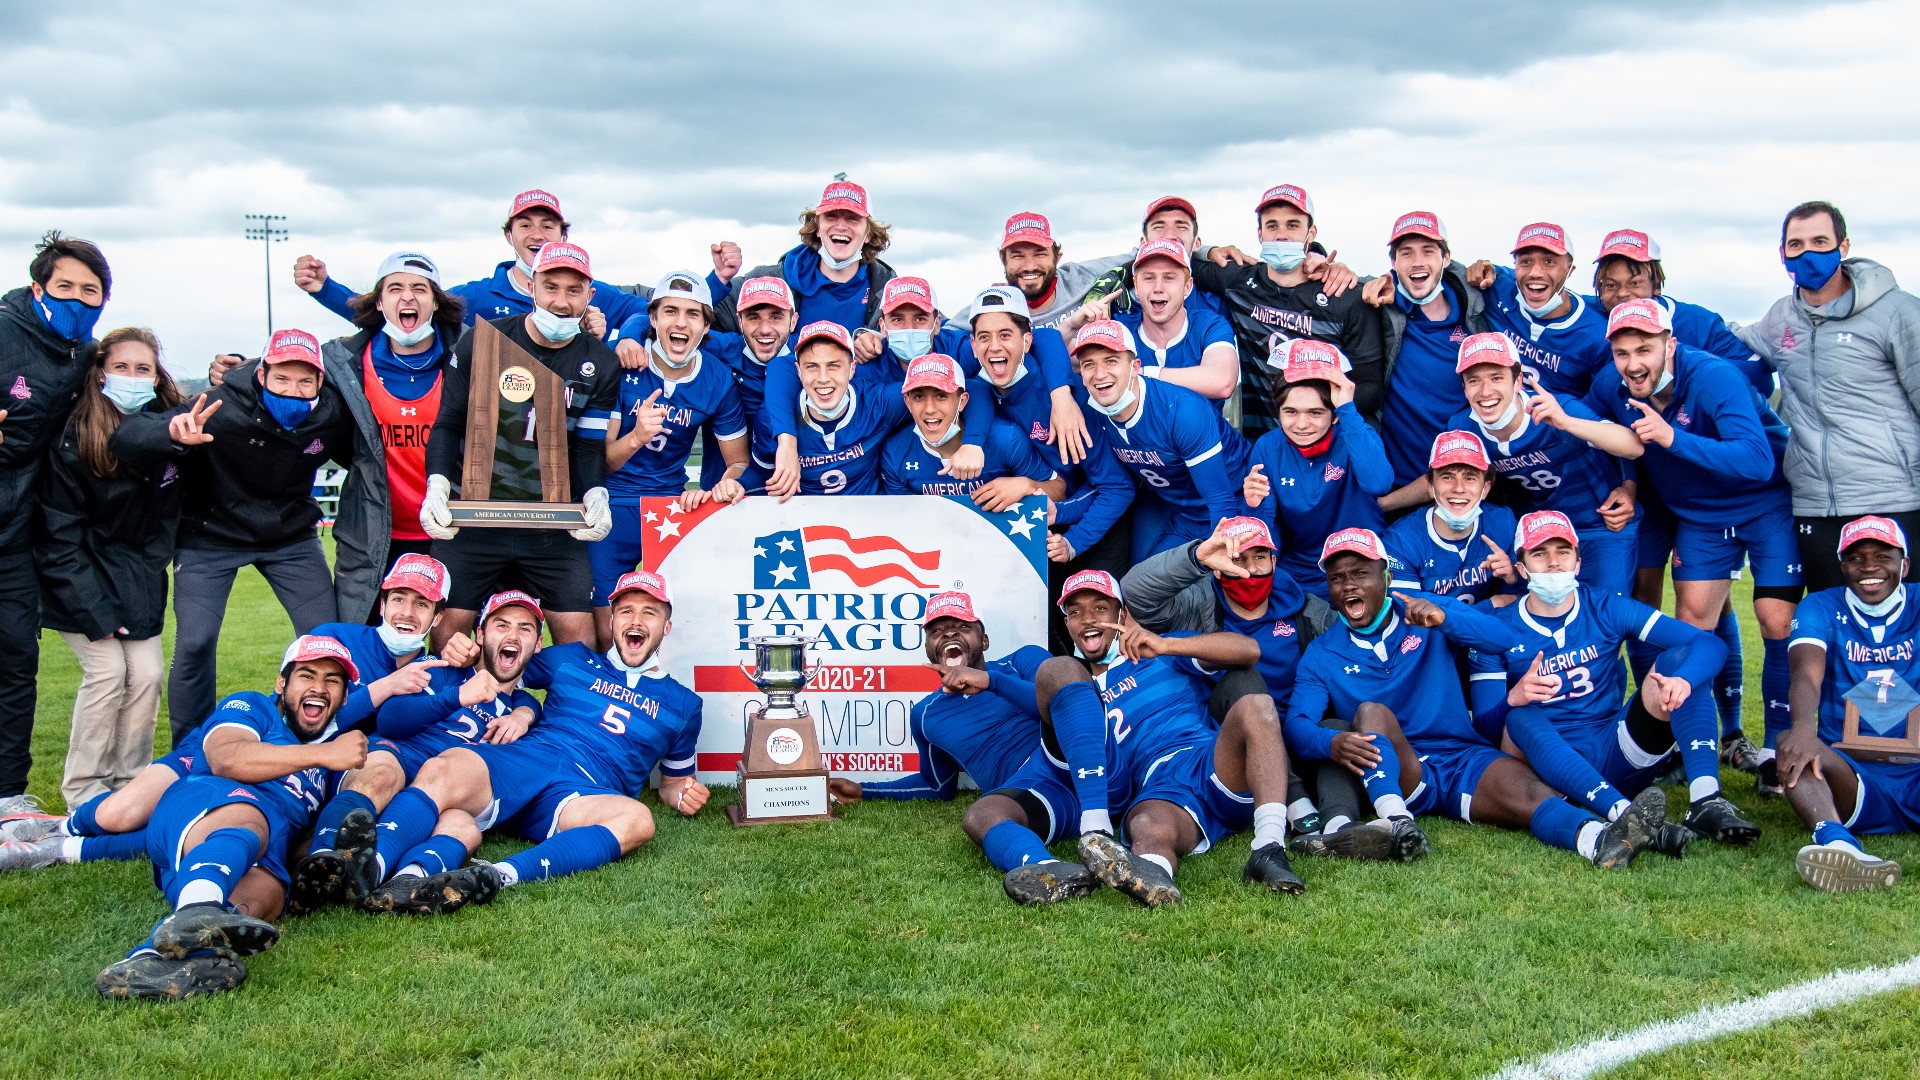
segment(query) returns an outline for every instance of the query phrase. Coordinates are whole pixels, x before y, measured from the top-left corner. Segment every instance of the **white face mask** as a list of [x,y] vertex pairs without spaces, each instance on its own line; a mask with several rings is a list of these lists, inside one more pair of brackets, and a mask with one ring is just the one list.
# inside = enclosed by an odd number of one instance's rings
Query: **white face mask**
[[532,308],[531,314],[536,329],[546,340],[563,344],[570,341],[580,333],[581,318],[577,317],[560,317],[537,305]]
[[1904,602],[1906,594],[1903,583],[1885,598],[1876,604],[1869,605],[1861,601],[1856,594],[1850,594],[1852,605],[1860,612],[1865,615],[1878,618],[1886,615]]
[[844,388],[836,403],[828,407],[822,407],[811,394],[803,395],[806,406],[814,416],[823,421],[836,421],[846,412],[851,400],[851,394]]
[[1105,656],[1097,660],[1087,656],[1076,641],[1074,651],[1077,656],[1103,666],[1110,667],[1118,663],[1122,657],[1119,637],[1117,633],[1111,640]]
[[435,331],[431,320],[424,322],[412,332],[404,331],[389,320],[383,324],[382,330],[393,343],[402,347],[408,347],[419,344],[432,337]]
[[819,250],[819,254],[822,264],[829,269],[836,271],[843,270],[856,264],[860,259],[860,254],[857,248],[854,254],[843,260],[836,260],[827,253],[823,245]]
[[422,648],[426,638],[426,634],[403,634],[395,629],[389,624],[382,622],[376,629],[377,636],[393,656],[402,656]]
[[1564,290],[1553,294],[1542,308],[1537,309],[1527,304],[1522,293],[1519,301],[1520,305],[1529,316],[1534,319],[1541,319],[1546,317],[1559,307]]
[[1576,572],[1531,572],[1527,583],[1530,594],[1551,606],[1556,606],[1566,601],[1574,592],[1578,585],[1578,577]]
[[1417,307],[1432,301],[1438,295],[1444,287],[1444,277],[1440,275],[1434,276],[1432,286],[1424,296],[1417,296],[1407,290],[1402,283],[1401,275],[1395,274],[1396,289],[1401,296]]
[[684,359],[677,361],[663,348],[657,336],[649,340],[648,347],[650,352],[668,367],[677,371],[685,368],[690,365],[697,354],[697,350],[688,354]]
[[1476,503],[1467,514],[1458,518],[1454,517],[1442,503],[1435,503],[1434,508],[1435,515],[1448,527],[1455,530],[1471,530],[1480,519],[1484,508],[1482,503]]
[[105,374],[102,394],[123,414],[130,414],[141,410],[156,397],[157,389],[154,380],[141,377]]
[[1127,390],[1113,405],[1103,405],[1089,394],[1088,405],[1106,417],[1116,417],[1134,404],[1137,398],[1135,381],[1130,381]]
[[[943,434],[936,439],[928,440],[922,432],[920,435],[921,441],[930,449],[935,449],[950,442],[961,433],[962,428],[957,416],[954,420],[950,421]],[[916,424],[916,431],[920,430]]]

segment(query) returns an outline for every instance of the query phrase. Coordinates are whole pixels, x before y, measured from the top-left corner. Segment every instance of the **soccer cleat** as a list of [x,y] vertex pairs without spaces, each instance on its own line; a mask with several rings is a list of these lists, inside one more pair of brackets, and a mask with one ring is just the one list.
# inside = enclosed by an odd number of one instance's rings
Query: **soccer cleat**
[[1780,798],[1784,796],[1784,789],[1779,779],[1777,759],[1769,758],[1758,766],[1756,773],[1756,786],[1758,795],[1762,798]]
[[470,892],[469,904],[483,905],[492,901],[505,887],[505,878],[493,863],[476,859],[467,866],[451,872],[460,878],[463,887]]
[[466,867],[427,876],[413,875],[397,876],[372,890],[360,904],[363,910],[374,913],[429,915],[451,914],[468,905],[489,903],[499,892],[503,883],[499,872],[491,863],[479,862]]
[[1300,895],[1305,891],[1305,883],[1292,869],[1283,845],[1276,843],[1253,849],[1243,871],[1243,880],[1263,884],[1271,891]]
[[248,975],[245,966],[237,960],[215,954],[196,955],[183,959],[168,959],[145,950],[105,968],[96,979],[96,990],[101,996],[111,999],[145,999],[178,1000],[236,989]]
[[1692,803],[1683,825],[1701,838],[1736,845],[1752,844],[1760,835],[1760,828],[1743,816],[1733,804],[1722,795],[1716,794]]
[[313,851],[300,860],[292,871],[286,909],[289,915],[304,915],[330,905],[341,903],[346,875],[346,863],[335,850]]
[[1683,825],[1675,823],[1663,823],[1656,831],[1647,849],[1675,859],[1684,858],[1689,844],[1698,837],[1694,831]]
[[1891,888],[1901,880],[1902,870],[1900,863],[1868,855],[1842,840],[1825,844],[1812,844],[1801,847],[1795,857],[1795,868],[1803,880],[1813,887],[1830,893],[1841,894],[1862,890]]
[[0,818],[10,818],[18,815],[35,814],[44,814],[45,810],[38,797],[22,793],[17,795],[0,798]]
[[1649,787],[1633,799],[1627,811],[1607,825],[1596,846],[1592,861],[1595,866],[1605,869],[1626,868],[1640,852],[1652,849],[1666,821],[1666,796],[1661,788]]
[[66,819],[60,816],[33,812],[13,814],[0,818],[0,842],[30,842],[55,834]]
[[277,942],[280,931],[270,923],[229,910],[224,904],[210,903],[189,904],[177,910],[155,928],[152,938],[153,948],[163,957],[176,960],[185,959],[195,952],[209,950],[222,956],[235,957],[253,955],[268,949]]
[[1097,832],[1081,835],[1079,847],[1088,868],[1106,885],[1122,892],[1148,907],[1156,907],[1179,902],[1183,899],[1170,874],[1158,865],[1133,853],[1110,834]]
[[0,843],[0,872],[38,869],[53,865],[59,861],[59,854],[65,838],[57,836],[47,836],[31,841]]
[[357,904],[372,894],[381,882],[376,846],[376,817],[366,809],[354,809],[343,818],[335,838],[334,851],[341,860],[343,870],[340,903]]
[[1330,855],[1329,844],[1330,838],[1322,831],[1307,833],[1292,833],[1287,840],[1287,846],[1293,854],[1308,857],[1325,857]]
[[1024,904],[1050,904],[1094,894],[1101,886],[1099,879],[1082,864],[1062,861],[1021,865],[1004,874],[1003,886],[1007,895],[1016,902]]
[[[1430,853],[1430,844],[1411,816],[1397,816],[1390,819],[1387,827],[1389,839],[1389,856],[1393,861],[1411,862]],[[1369,825],[1371,829],[1379,826]]]
[[1738,734],[1723,741],[1720,752],[1720,763],[1750,774],[1757,772],[1760,766],[1760,750],[1743,734]]
[[1308,813],[1289,825],[1289,830],[1296,834],[1311,834],[1321,832],[1323,827],[1323,818],[1319,811],[1315,810]]

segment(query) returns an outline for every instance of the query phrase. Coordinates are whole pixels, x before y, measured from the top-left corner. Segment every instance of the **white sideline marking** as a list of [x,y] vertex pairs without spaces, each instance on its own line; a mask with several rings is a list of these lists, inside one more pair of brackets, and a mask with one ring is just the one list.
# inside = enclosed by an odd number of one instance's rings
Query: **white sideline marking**
[[1834,972],[1820,978],[1782,988],[1759,997],[1705,1008],[1680,1018],[1657,1022],[1621,1035],[1596,1040],[1528,1062],[1514,1063],[1497,1074],[1494,1080],[1582,1080],[1647,1055],[1683,1045],[1762,1027],[1776,1021],[1805,1015],[1858,1000],[1920,984],[1920,955],[1895,965]]

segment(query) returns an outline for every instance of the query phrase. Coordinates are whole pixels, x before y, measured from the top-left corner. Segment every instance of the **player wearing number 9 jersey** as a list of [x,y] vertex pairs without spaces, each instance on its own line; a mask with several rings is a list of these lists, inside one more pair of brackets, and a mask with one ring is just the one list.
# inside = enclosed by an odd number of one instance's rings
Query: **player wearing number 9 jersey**
[[[797,429],[801,495],[880,494],[884,443],[890,435],[909,424],[909,414],[900,390],[886,383],[874,364],[855,366],[851,340],[844,327],[832,322],[815,322],[801,329],[795,345],[796,365],[803,387],[797,407],[799,423]],[[781,403],[769,401],[768,409],[781,407]]]

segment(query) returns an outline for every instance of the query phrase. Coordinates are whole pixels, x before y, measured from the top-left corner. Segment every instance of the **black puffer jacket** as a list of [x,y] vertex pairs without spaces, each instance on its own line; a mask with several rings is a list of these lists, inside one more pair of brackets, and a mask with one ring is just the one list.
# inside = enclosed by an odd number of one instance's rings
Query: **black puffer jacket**
[[0,510],[0,550],[26,548],[32,541],[37,514],[34,496],[47,453],[66,425],[87,368],[85,342],[71,342],[51,332],[31,308],[31,290],[23,286],[0,297],[0,408],[9,414],[0,423]]

